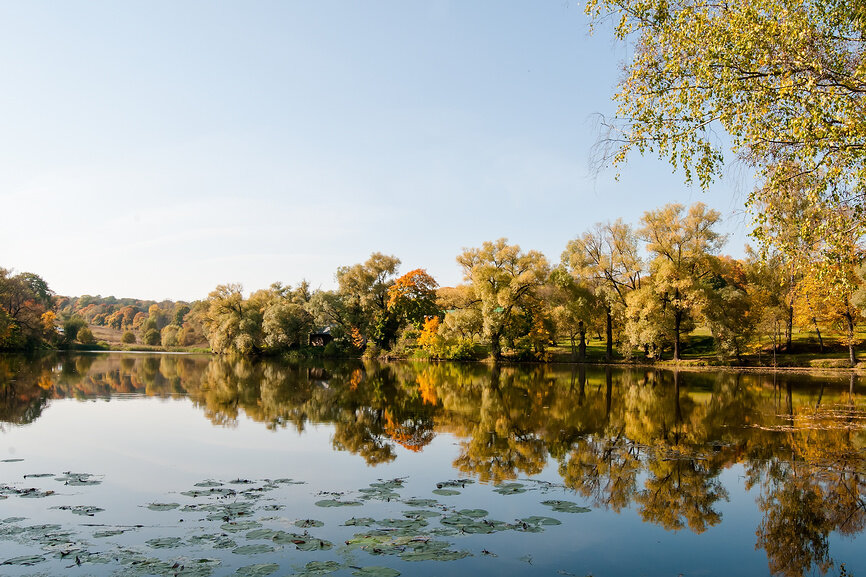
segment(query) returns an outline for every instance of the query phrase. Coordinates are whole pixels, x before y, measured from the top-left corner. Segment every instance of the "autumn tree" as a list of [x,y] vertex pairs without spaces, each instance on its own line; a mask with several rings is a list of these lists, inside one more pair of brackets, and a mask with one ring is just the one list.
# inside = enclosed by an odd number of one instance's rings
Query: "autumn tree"
[[365,340],[372,340],[380,346],[387,347],[393,340],[396,334],[396,319],[388,313],[388,290],[393,284],[400,262],[399,258],[376,252],[366,262],[348,266],[339,267],[336,273],[338,288],[337,294],[342,301],[342,319],[348,326],[357,330]]
[[475,298],[480,304],[483,321],[483,332],[490,345],[491,356],[498,361],[502,355],[501,340],[509,323],[524,304],[535,298],[535,291],[545,283],[549,273],[549,266],[545,257],[538,251],[522,252],[518,245],[509,245],[505,237],[493,242],[484,242],[480,248],[468,248],[456,259],[463,269],[464,279],[470,282]]
[[212,350],[217,353],[229,353],[252,354],[259,352],[262,347],[261,312],[243,298],[242,286],[238,284],[218,285],[209,295],[207,301],[207,309],[203,317],[203,322],[206,336]]
[[626,298],[629,293],[639,288],[643,264],[639,255],[637,239],[631,226],[618,219],[615,223],[596,224],[592,230],[569,242],[561,258],[563,263],[572,274],[593,288],[604,307],[605,313],[606,343],[606,359],[611,360],[613,355],[614,327],[614,318],[622,319],[627,303]]
[[630,295],[628,312],[629,324],[627,331],[632,345],[639,346],[657,344],[660,336],[672,343],[674,360],[681,359],[681,335],[694,328],[694,319],[706,302],[707,281],[713,270],[712,254],[720,248],[725,238],[714,231],[713,226],[719,221],[719,213],[695,202],[687,211],[681,204],[670,204],[657,210],[646,212],[641,220],[642,226],[638,232],[652,258],[650,265],[650,279]]
[[[589,0],[585,9],[595,23],[612,17],[617,38],[635,46],[615,98],[619,106],[615,119],[604,122],[609,129],[600,160],[622,162],[630,151],[657,153],[705,187],[723,171],[725,142],[734,153],[756,167],[757,180],[765,184],[753,193],[752,202],[788,194],[787,180],[798,175],[810,175],[808,193],[812,203],[826,210],[826,218],[820,219],[816,233],[833,245],[839,229],[837,216],[848,211],[861,221],[866,202],[866,126],[861,95],[866,87],[863,38],[866,21],[861,3],[830,0],[769,0],[711,3],[688,0]],[[715,138],[716,128],[726,131],[730,139]],[[780,164],[792,167],[793,171],[775,171]]]
[[18,350],[35,348],[42,343],[43,335],[42,315],[51,307],[53,295],[44,280],[32,273],[24,273],[14,274],[9,270],[0,267],[0,349]]
[[[559,334],[567,337],[570,343],[572,360],[584,361],[586,357],[586,335],[599,317],[599,305],[602,301],[586,286],[578,281],[562,267],[558,267],[551,272],[546,298],[550,307],[552,319]],[[608,309],[605,303],[604,309],[607,314]]]
[[386,307],[390,314],[394,315],[403,323],[408,323],[418,327],[422,325],[427,317],[438,315],[440,311],[436,303],[438,283],[423,269],[415,269],[397,278],[387,291]]

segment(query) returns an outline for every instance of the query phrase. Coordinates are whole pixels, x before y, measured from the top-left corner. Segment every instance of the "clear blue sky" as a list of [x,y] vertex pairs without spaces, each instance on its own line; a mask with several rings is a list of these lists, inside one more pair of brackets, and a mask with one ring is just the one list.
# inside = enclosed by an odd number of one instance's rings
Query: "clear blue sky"
[[0,266],[41,274],[60,295],[96,294],[158,299],[201,299],[219,283],[241,282],[248,291],[307,278],[314,287],[332,288],[336,267],[363,261],[375,250],[400,257],[403,271],[424,267],[445,286],[462,280],[455,258],[464,248],[503,236],[556,262],[566,243],[596,222],[619,218],[636,224],[643,212],[670,202],[702,201],[722,212],[731,238],[725,252],[740,257],[750,224],[742,209],[749,177],[728,177],[706,193],[686,185],[659,159],[633,157],[617,182],[613,170],[591,175],[588,156],[597,137],[593,115],[615,113],[611,97],[629,51],[603,29],[590,36],[582,4],[560,0],[290,1],[76,1],[49,2],[1,0],[0,5]]

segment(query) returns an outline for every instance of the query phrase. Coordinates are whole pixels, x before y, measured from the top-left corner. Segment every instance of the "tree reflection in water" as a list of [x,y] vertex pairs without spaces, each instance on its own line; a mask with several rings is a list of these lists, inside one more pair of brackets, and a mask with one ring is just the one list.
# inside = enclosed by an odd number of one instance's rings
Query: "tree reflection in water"
[[454,466],[462,473],[493,483],[541,472],[550,459],[557,463],[562,482],[596,506],[618,512],[634,507],[644,520],[668,529],[701,532],[723,521],[718,505],[729,498],[719,474],[735,464],[744,467],[747,489],[757,489],[757,503],[763,514],[755,545],[765,550],[773,573],[798,576],[815,568],[824,573],[834,566],[828,545],[830,534],[857,535],[866,527],[864,492],[864,399],[857,395],[854,377],[832,380],[804,376],[573,367],[490,367],[480,364],[341,362],[305,365],[204,356],[111,354],[70,356],[0,357],[0,426],[27,424],[36,420],[52,398],[101,398],[129,394],[163,397],[188,397],[215,426],[233,427],[243,415],[272,429],[291,428],[301,433],[310,422],[333,425],[333,448],[359,455],[371,465],[395,460],[401,447],[420,452],[439,433],[451,433],[459,442]]

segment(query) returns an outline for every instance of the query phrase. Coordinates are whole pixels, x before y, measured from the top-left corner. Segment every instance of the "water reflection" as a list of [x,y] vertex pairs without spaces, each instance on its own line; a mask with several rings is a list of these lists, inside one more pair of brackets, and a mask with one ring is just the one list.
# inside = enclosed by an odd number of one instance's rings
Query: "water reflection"
[[358,455],[371,465],[395,460],[398,446],[420,452],[438,433],[451,432],[459,442],[454,468],[483,481],[497,482],[539,473],[551,460],[557,464],[563,483],[597,507],[618,511],[633,507],[645,521],[673,530],[687,529],[699,534],[723,521],[719,506],[730,497],[719,475],[735,464],[741,465],[764,518],[756,529],[756,545],[766,551],[771,571],[783,575],[800,575],[814,568],[826,573],[833,565],[828,543],[830,534],[858,535],[866,525],[864,494],[864,429],[866,401],[857,391],[854,377],[819,378],[802,375],[673,372],[642,369],[523,367],[418,363],[333,363],[320,366],[290,365],[220,357],[111,355],[0,357],[0,423],[5,427],[33,422],[53,398],[107,398],[130,394],[164,397],[187,396],[215,426],[232,427],[243,415],[272,429],[289,427],[302,432],[309,422],[333,425],[333,448]]

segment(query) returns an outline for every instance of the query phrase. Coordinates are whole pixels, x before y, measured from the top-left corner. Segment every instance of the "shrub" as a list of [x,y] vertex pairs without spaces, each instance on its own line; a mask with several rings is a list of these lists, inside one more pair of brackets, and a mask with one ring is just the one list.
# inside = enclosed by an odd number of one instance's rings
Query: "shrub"
[[151,345],[158,345],[161,340],[160,333],[155,329],[149,329],[144,333],[143,340],[144,344]]
[[92,332],[89,328],[85,326],[78,329],[76,339],[82,344],[88,345],[95,344],[96,340]]
[[135,334],[129,331],[125,331],[127,332],[124,332],[121,338],[121,342],[127,344],[133,344],[137,341],[136,340]]
[[335,341],[331,341],[324,347],[322,352],[322,356],[328,358],[336,358],[342,356],[341,352],[339,347]]

